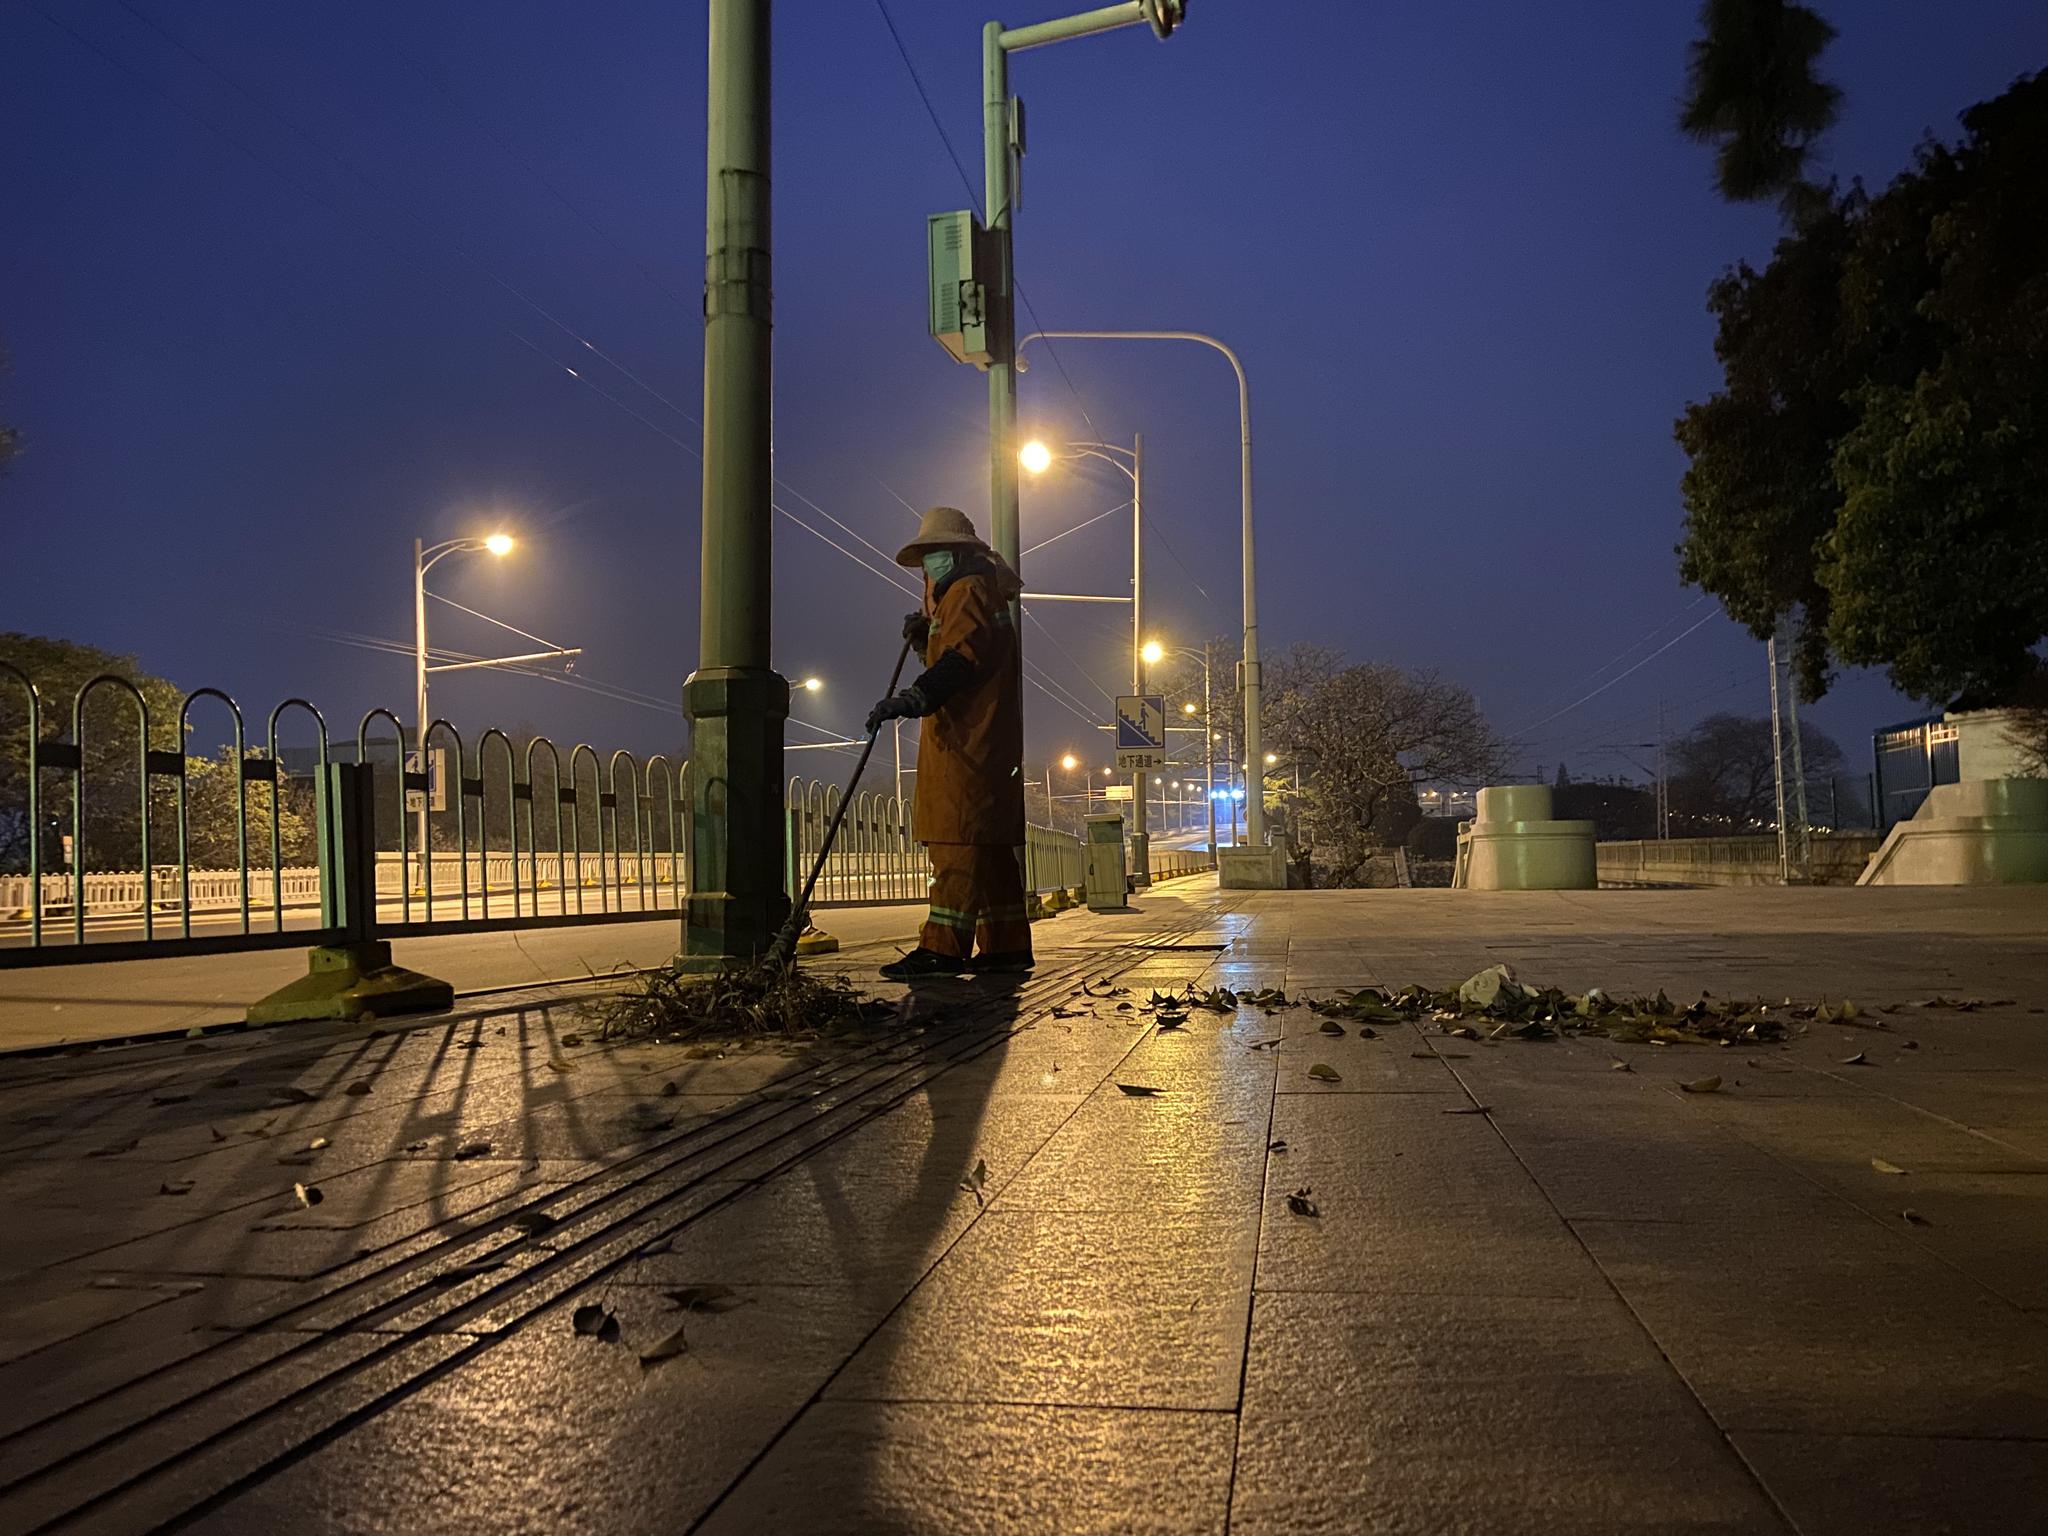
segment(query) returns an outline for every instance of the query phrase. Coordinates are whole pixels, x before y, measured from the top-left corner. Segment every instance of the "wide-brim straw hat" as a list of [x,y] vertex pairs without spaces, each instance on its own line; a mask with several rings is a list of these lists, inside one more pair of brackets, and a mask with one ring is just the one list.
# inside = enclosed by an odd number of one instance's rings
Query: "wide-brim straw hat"
[[925,513],[916,537],[899,551],[895,558],[899,565],[910,567],[919,566],[925,553],[945,549],[987,550],[988,546],[977,534],[972,523],[960,509],[937,505]]

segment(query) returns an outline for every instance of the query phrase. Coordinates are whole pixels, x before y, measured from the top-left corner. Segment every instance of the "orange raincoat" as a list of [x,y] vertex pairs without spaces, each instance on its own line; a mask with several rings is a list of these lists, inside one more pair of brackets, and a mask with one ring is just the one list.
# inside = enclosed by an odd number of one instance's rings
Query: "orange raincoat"
[[1021,848],[1025,841],[1021,668],[1013,605],[1024,584],[992,550],[963,554],[959,566],[934,592],[927,581],[926,612],[933,622],[925,659],[934,667],[950,652],[967,664],[968,678],[922,719],[915,800],[915,831],[920,842]]

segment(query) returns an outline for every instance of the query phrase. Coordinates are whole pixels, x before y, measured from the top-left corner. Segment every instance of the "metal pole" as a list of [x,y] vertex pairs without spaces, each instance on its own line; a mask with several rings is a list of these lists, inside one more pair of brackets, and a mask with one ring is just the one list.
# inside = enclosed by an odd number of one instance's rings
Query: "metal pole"
[[1797,704],[1797,684],[1792,658],[1788,655],[1786,659],[1785,699],[1792,770],[1793,804],[1795,815],[1794,854],[1796,867],[1802,879],[1810,875],[1810,825]]
[[1780,698],[1780,677],[1777,655],[1777,642],[1774,634],[1767,642],[1767,657],[1770,673],[1770,698],[1779,872],[1781,883],[1789,883],[1790,869]]
[[[416,538],[414,548],[416,702],[415,745],[419,773],[430,773],[426,737],[428,718],[427,623],[424,587],[423,540]],[[428,839],[429,791],[421,790],[420,797],[415,848],[422,873],[430,851]],[[410,879],[410,872],[401,871],[401,878]]]
[[[1133,447],[1132,592],[1132,672],[1134,693],[1142,696],[1147,690],[1147,673],[1142,652],[1144,640],[1143,520],[1142,486],[1143,482],[1142,434],[1135,434]],[[1132,853],[1135,885],[1139,889],[1148,889],[1151,883],[1148,817],[1149,789],[1147,768],[1138,768],[1132,775]]]
[[894,730],[894,782],[900,817],[903,812],[903,800],[904,794],[901,743],[901,728],[902,722],[900,718],[892,722]]
[[783,740],[789,685],[770,665],[772,565],[772,417],[771,0],[710,0],[700,608],[700,659],[683,692],[692,727],[693,886],[687,902],[681,964],[696,967],[767,952],[791,908],[784,886]]
[[994,245],[996,268],[987,289],[990,363],[988,369],[990,484],[990,543],[1014,571],[1020,567],[1019,513],[1015,434],[1016,400],[1014,353],[1012,194],[1013,161],[1008,56],[1002,42],[1003,24],[991,20],[983,33],[984,199],[987,227]]
[[1205,745],[1205,794],[1208,804],[1209,851],[1213,863],[1217,856],[1216,802],[1214,796],[1214,777],[1213,744],[1216,736],[1213,728],[1211,672],[1211,645],[1205,641],[1202,655],[1204,668],[1204,690],[1203,713]]

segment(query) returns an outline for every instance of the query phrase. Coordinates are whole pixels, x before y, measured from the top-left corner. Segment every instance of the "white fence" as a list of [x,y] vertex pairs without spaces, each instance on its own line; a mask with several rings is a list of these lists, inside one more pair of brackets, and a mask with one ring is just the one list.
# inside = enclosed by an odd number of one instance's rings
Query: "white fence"
[[[88,873],[84,879],[86,915],[90,918],[140,914],[145,896],[142,870]],[[193,912],[240,910],[243,877],[238,870],[194,869],[190,872],[190,901]],[[320,873],[316,866],[283,868],[282,897],[286,909],[319,905]],[[163,865],[150,871],[150,899],[155,912],[176,912],[183,908],[184,890],[177,865]],[[27,920],[31,903],[31,886],[28,876],[0,876],[0,920]],[[41,877],[43,916],[72,916],[75,892],[70,874],[48,874]],[[270,869],[258,865],[249,872],[248,897],[251,911],[271,912],[276,889]]]

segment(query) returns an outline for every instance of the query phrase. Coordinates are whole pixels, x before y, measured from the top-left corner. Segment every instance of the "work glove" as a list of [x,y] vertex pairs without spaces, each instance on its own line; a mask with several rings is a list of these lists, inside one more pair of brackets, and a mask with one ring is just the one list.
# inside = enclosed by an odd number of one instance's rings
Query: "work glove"
[[929,642],[931,630],[931,619],[922,612],[916,612],[905,616],[902,629],[902,637],[922,656]]
[[878,702],[871,711],[866,722],[866,733],[871,737],[877,734],[882,724],[892,719],[921,717],[927,712],[924,697],[912,686],[897,692]]

